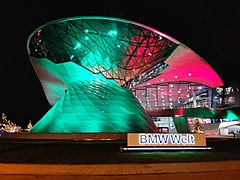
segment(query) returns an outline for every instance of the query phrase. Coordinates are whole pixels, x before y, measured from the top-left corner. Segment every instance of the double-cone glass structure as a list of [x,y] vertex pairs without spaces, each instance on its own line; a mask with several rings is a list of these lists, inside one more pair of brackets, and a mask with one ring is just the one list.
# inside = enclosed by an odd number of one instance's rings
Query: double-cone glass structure
[[180,69],[183,76],[178,77],[183,81],[189,78],[187,71],[192,68],[198,72],[191,77],[190,81],[204,84],[211,87],[219,86],[223,84],[221,80],[215,72],[204,60],[191,50],[171,37],[152,28],[136,22],[121,19],[106,17],[85,16],[81,17],[74,17],[57,20],[45,24],[35,30],[28,38],[27,47],[29,57],[36,73],[41,83],[48,101],[52,107],[34,126],[30,132],[71,133],[129,132],[159,132],[157,128],[138,100],[133,94],[131,89],[143,86],[150,83],[158,83],[163,81],[168,82],[174,81],[173,73]]

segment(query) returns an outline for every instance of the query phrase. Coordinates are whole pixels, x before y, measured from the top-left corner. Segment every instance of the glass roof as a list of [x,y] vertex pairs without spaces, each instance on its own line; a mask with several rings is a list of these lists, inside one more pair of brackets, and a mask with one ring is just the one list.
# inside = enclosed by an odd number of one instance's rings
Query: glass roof
[[[30,55],[36,58],[46,58],[57,64],[71,61],[87,69],[96,74],[100,73],[108,79],[113,79],[121,86],[129,87],[129,86],[133,79],[139,79],[140,75],[153,69],[160,63],[162,66],[167,67],[164,62],[178,46],[176,42],[156,31],[146,26],[141,26],[136,23],[128,21],[123,21],[118,19],[106,18],[88,18],[81,17],[77,18],[71,18],[58,21],[53,21],[42,26],[34,32],[30,38],[29,47]],[[160,70],[156,74],[158,76],[163,69],[159,69]]]

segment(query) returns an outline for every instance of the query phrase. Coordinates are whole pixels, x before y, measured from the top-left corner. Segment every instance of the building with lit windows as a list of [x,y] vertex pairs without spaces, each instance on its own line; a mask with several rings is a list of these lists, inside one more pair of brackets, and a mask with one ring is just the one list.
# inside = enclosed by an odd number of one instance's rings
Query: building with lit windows
[[[159,128],[167,128],[167,132],[189,132],[188,121],[184,118],[182,109],[192,109],[200,107],[210,108],[219,107],[222,99],[219,95],[218,88],[224,86],[223,81],[209,64],[197,54],[185,45],[171,37],[151,27],[132,21],[108,17],[80,16],[56,20],[45,24],[36,29],[28,38],[27,46],[28,54],[34,69],[41,83],[48,101],[52,107],[34,126],[30,132],[78,133],[121,132],[159,132]],[[158,117],[165,112],[174,112],[170,118],[171,113],[166,114],[162,117]]]

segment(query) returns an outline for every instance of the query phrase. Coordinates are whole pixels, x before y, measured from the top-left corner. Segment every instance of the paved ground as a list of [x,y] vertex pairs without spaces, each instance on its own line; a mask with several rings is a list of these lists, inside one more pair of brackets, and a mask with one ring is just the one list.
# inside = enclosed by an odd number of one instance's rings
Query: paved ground
[[[132,179],[143,180],[153,179],[168,180],[209,180],[235,180],[240,179],[240,140],[223,140],[209,139],[208,142],[216,148],[213,152],[191,153],[182,152],[175,155],[177,156],[171,156],[172,153],[157,153],[158,155],[150,153],[120,153],[117,149],[120,144],[94,144],[90,143],[84,144],[76,142],[41,142],[6,142],[2,141],[0,144],[0,180],[17,179],[17,180],[34,179],[48,179],[55,180],[81,179],[85,180],[102,179],[117,180],[121,179],[128,180]],[[198,159],[196,155],[200,155],[201,159]],[[171,162],[166,160],[172,158]],[[214,156],[214,158],[209,158]]]
[[186,179],[206,179],[210,178],[213,179],[224,180],[239,179],[240,175],[240,160],[235,161],[231,160],[232,161],[199,162],[177,163],[161,163],[139,164],[135,163],[117,164],[81,164],[77,165],[55,164],[4,164],[6,163],[0,164],[0,179],[139,179],[137,180],[144,179],[159,179],[157,178],[166,179],[181,179],[180,177]]

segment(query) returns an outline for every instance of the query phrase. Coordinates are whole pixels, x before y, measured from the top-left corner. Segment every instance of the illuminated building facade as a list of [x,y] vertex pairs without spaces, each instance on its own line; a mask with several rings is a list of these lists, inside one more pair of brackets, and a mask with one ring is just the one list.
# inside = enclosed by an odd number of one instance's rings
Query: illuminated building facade
[[[209,95],[216,88],[224,85],[221,79],[207,62],[186,46],[169,36],[155,29],[136,22],[116,18],[104,17],[84,16],[57,20],[45,24],[35,30],[28,38],[27,46],[29,57],[42,86],[49,103],[53,107],[32,127],[31,132],[79,133],[98,132],[159,132],[146,110],[171,109],[182,107],[197,107],[199,103],[207,107],[212,105],[213,101],[206,99],[200,103],[197,99],[199,91],[202,96]],[[188,130],[179,130],[183,132]]]

